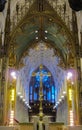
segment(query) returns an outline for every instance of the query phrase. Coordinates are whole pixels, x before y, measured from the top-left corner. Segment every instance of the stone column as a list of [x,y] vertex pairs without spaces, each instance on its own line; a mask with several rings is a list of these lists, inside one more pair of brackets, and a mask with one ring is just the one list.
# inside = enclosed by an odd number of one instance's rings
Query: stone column
[[34,129],[32,130],[37,130],[38,123],[39,121],[39,117],[37,116],[32,117],[34,118]]
[[44,116],[43,118],[43,122],[45,126],[45,130],[49,130],[49,121],[48,116]]

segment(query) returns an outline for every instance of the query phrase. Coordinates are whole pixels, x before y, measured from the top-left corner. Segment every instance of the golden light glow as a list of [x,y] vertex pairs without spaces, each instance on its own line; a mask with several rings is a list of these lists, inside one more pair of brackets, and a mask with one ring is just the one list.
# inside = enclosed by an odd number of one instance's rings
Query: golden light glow
[[72,89],[69,89],[69,100],[72,101]]
[[10,126],[14,124],[14,110],[11,110],[10,113],[10,119],[9,124]]
[[73,112],[73,110],[70,110],[69,113],[70,122],[70,126],[73,126],[74,124]]
[[15,90],[13,88],[11,91],[11,101],[14,101],[15,99]]
[[9,126],[13,126],[14,124],[14,120],[15,112],[14,107],[15,109],[15,94],[16,90],[15,92],[15,87],[12,87],[10,90],[10,110],[9,114],[10,112],[9,119]]

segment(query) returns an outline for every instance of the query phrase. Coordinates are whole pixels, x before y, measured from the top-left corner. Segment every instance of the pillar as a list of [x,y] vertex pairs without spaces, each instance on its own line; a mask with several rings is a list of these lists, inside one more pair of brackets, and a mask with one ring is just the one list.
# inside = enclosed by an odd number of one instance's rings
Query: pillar
[[11,126],[14,125],[15,115],[15,110],[16,96],[16,80],[13,80],[9,88],[8,95],[9,99],[8,97],[9,101],[8,108],[8,119],[9,117],[8,121],[9,120],[8,124]]
[[74,125],[78,125],[79,123],[79,119],[78,104],[78,91],[76,81],[77,83],[76,76],[76,71],[74,70],[70,70],[67,75],[67,93],[68,107],[68,125],[73,126]]

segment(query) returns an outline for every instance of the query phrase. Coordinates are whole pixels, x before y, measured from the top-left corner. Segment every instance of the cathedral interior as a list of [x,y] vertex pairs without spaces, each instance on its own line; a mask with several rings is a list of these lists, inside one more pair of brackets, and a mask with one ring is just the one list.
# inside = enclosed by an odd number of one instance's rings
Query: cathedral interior
[[82,10],[82,0],[0,0],[0,130],[61,130],[82,130]]

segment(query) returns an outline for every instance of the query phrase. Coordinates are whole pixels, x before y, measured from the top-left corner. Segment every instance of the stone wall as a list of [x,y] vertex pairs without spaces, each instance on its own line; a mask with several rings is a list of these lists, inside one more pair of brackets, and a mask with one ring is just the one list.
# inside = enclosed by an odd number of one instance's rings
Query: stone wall
[[25,122],[29,122],[28,110],[25,106],[23,102],[19,99],[17,97],[16,106],[15,117],[17,121],[19,121],[21,123]]
[[68,118],[67,113],[68,113],[67,108],[67,99],[65,98],[59,105],[57,109],[57,113],[56,122],[63,122],[66,126],[67,122],[67,116]]

